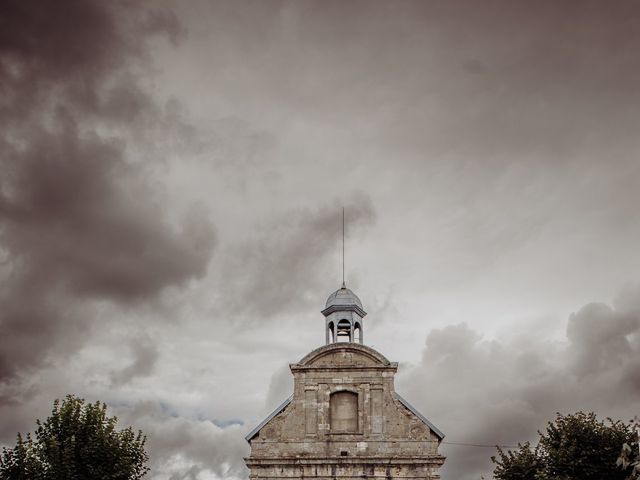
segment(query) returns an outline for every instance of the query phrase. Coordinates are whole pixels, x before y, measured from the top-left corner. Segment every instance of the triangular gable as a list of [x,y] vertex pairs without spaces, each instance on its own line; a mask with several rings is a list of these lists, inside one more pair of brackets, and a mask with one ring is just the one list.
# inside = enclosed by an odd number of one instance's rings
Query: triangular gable
[[444,433],[435,426],[414,407],[410,403],[397,393],[393,391],[394,398],[396,399],[415,415],[435,433],[437,437],[441,440],[445,437]]
[[292,395],[288,398],[281,404],[259,424],[250,432],[245,436],[245,440],[248,442],[272,419],[286,408],[291,402],[294,396]]

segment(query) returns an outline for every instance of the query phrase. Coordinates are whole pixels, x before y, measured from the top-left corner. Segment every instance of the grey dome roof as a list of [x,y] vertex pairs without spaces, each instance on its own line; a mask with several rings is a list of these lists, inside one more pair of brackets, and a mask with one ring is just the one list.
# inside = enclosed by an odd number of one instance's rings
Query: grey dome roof
[[326,308],[333,306],[342,306],[355,305],[363,309],[363,305],[357,295],[351,290],[344,286],[339,289],[328,297],[326,304]]

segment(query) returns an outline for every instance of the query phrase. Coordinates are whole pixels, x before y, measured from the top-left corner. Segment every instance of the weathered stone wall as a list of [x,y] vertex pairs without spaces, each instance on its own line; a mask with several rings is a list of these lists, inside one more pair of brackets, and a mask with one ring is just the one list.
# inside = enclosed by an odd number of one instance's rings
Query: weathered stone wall
[[[438,466],[444,462],[444,457],[438,454],[439,436],[395,397],[393,380],[398,367],[369,347],[350,343],[328,345],[312,352],[298,363],[290,365],[294,378],[293,400],[250,439],[251,454],[247,461],[253,479],[300,478],[361,478],[365,477],[438,479]],[[349,392],[354,395],[335,395],[332,410],[332,393]],[[347,419],[352,413],[356,419]],[[334,414],[333,425],[331,415],[333,409]]]

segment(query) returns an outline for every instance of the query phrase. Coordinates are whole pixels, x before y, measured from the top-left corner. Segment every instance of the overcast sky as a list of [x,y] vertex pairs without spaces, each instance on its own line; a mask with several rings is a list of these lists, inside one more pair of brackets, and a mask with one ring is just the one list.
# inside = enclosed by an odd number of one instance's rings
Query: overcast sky
[[[556,414],[587,410],[625,420],[640,412],[640,138],[640,1],[562,1],[245,1],[133,2],[4,0],[0,6],[0,442],[11,446],[18,431],[27,432],[50,411],[53,400],[68,393],[108,402],[111,412],[148,435],[153,480],[246,479],[244,434],[292,392],[288,366],[325,341],[321,307],[341,281],[341,206],[346,208],[346,278],[368,312],[364,326],[366,343],[400,364],[395,388],[445,433],[448,442],[510,445],[531,439]],[[490,475],[492,448],[444,445],[443,480],[474,480]]]

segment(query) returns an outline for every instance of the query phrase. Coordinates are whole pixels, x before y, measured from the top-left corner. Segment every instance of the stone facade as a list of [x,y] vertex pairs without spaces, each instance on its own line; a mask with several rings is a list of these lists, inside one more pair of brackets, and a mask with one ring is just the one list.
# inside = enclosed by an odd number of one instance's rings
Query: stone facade
[[329,343],[311,352],[298,363],[289,365],[294,376],[294,394],[247,436],[252,452],[245,460],[250,470],[250,479],[352,479],[373,478],[396,479],[439,479],[439,468],[446,459],[438,453],[438,447],[444,435],[394,391],[394,377],[398,364],[390,362],[376,350],[359,343]]

